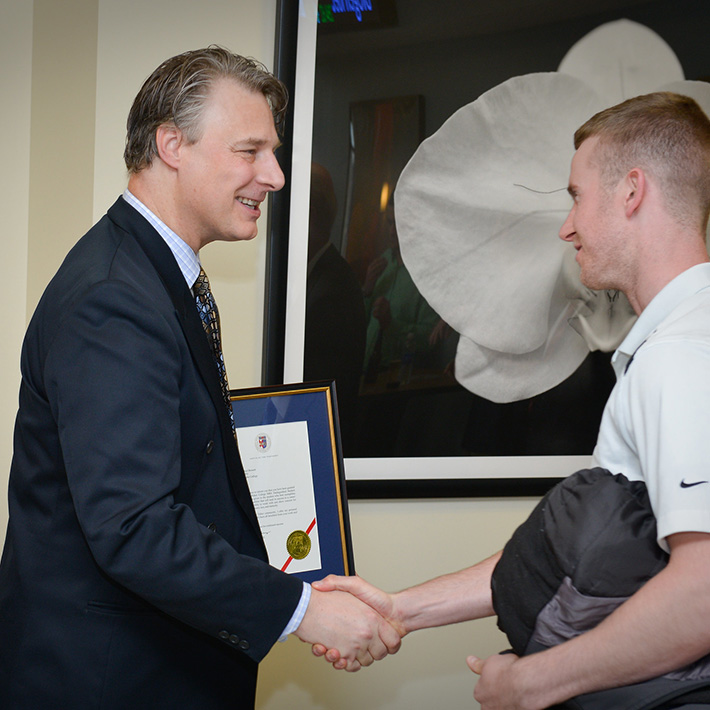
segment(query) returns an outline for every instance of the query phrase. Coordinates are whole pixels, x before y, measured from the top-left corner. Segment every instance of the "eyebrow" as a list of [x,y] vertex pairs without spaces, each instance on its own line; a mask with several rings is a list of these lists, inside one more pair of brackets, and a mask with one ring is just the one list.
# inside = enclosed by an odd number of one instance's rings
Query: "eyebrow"
[[[235,149],[239,146],[246,145],[256,147],[261,147],[265,146],[269,144],[269,140],[264,138],[248,138],[236,141],[232,145]],[[277,142],[274,146],[274,150],[275,150],[282,146],[282,142],[278,139]]]

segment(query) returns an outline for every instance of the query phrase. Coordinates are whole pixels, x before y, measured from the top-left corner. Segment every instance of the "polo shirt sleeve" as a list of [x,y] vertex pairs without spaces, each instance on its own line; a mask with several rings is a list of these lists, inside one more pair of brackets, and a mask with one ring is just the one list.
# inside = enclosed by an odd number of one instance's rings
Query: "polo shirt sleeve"
[[666,548],[665,538],[674,533],[693,531],[710,533],[710,342],[686,336],[648,342],[638,352],[626,375],[628,392],[629,412],[628,432],[637,451],[640,464],[657,520],[659,544]]

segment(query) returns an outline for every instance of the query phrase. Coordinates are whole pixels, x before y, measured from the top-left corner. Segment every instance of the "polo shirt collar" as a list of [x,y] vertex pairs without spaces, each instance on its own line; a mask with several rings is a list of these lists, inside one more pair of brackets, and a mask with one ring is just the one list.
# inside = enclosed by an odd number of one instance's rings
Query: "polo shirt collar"
[[701,290],[710,286],[710,263],[703,263],[694,266],[679,275],[666,285],[652,300],[642,312],[621,344],[612,357],[612,363],[617,379],[623,374],[635,352],[651,334],[671,313],[682,301]]

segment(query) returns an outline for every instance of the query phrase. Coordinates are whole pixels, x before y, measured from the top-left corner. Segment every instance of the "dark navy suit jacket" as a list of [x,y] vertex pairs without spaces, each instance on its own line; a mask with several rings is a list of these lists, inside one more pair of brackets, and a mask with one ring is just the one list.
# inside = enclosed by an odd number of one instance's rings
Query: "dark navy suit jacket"
[[10,518],[0,569],[0,707],[69,709],[252,708],[258,663],[283,631],[299,601],[302,582],[270,567],[227,414],[216,369],[194,302],[172,253],[154,229],[122,199],[74,247],[45,292],[29,325],[22,352],[22,379],[9,492]]

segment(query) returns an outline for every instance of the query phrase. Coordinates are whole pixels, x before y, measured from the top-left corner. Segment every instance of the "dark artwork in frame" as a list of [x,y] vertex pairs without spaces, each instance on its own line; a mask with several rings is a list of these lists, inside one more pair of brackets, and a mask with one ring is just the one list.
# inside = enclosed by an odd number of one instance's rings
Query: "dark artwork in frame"
[[[592,351],[572,375],[556,386],[532,397],[499,405],[458,385],[452,370],[459,336],[434,313],[412,282],[398,254],[396,226],[388,211],[399,175],[421,141],[434,134],[455,111],[511,77],[537,72],[554,72],[572,45],[598,26],[624,17],[642,24],[661,36],[677,55],[688,79],[707,77],[705,42],[710,26],[706,4],[697,0],[594,2],[571,7],[568,3],[545,2],[545,13],[534,13],[515,0],[504,0],[483,16],[470,3],[442,2],[433,15],[431,4],[420,0],[388,4],[387,22],[374,28],[353,22],[317,27],[313,112],[311,197],[304,327],[303,380],[336,379],[345,459],[413,459],[431,461],[431,476],[407,488],[409,495],[538,495],[559,479],[542,471],[529,478],[524,461],[552,457],[583,457],[591,454],[603,408],[614,381],[609,352]],[[284,371],[289,212],[291,207],[288,192],[275,196],[271,207],[263,384],[281,383]],[[296,105],[294,72],[299,3],[279,2],[276,67],[288,84]],[[468,481],[448,476],[445,460],[465,458],[514,457],[522,462],[519,476],[503,481],[480,474]],[[355,482],[368,495],[398,495],[398,482],[389,480],[380,486]],[[281,161],[289,169],[293,138],[286,130]],[[388,322],[401,326],[395,338],[381,325]]]

